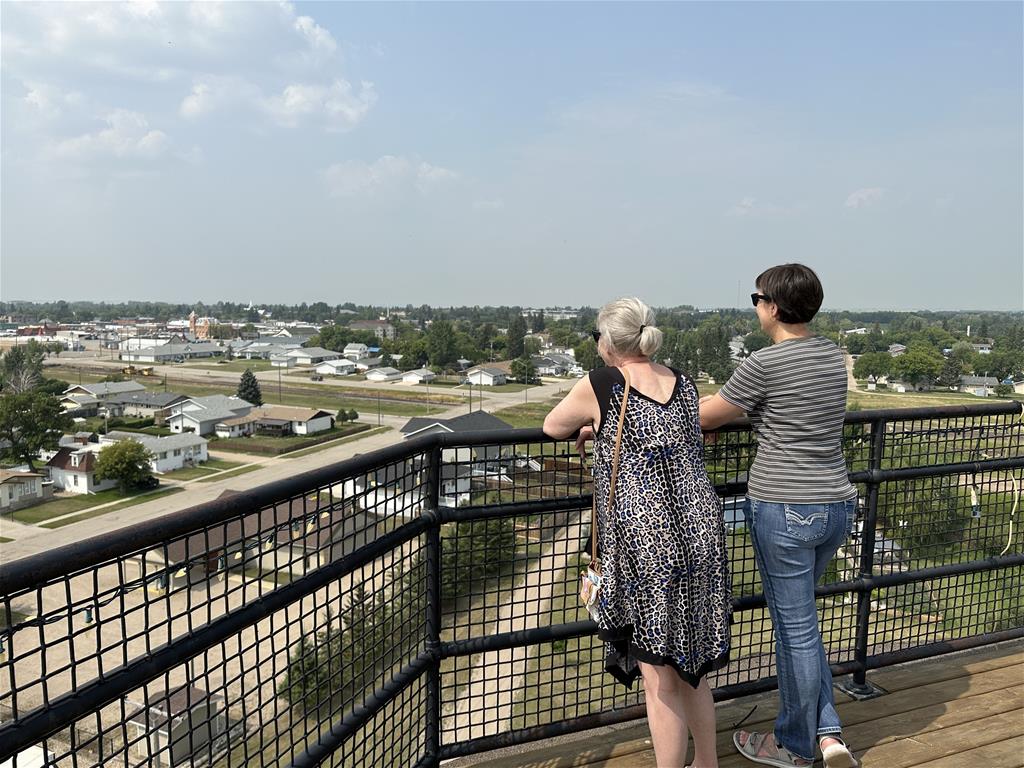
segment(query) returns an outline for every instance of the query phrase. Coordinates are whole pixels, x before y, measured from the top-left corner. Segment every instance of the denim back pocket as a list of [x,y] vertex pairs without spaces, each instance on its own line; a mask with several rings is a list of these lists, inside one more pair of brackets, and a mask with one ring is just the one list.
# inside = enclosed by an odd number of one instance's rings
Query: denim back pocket
[[790,535],[805,541],[813,541],[824,537],[828,534],[830,509],[832,505],[828,504],[784,504],[787,531]]

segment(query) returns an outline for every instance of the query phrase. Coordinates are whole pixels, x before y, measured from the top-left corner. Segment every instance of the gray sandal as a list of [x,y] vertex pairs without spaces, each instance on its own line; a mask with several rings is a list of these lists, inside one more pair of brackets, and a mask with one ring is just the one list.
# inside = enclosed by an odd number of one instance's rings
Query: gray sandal
[[[785,748],[775,743],[773,734],[767,733],[738,731],[733,734],[733,744],[741,755],[753,762],[778,768],[806,768],[813,765],[813,760],[808,760],[792,754]],[[741,733],[747,737],[744,743],[739,742]],[[771,744],[766,744],[767,740],[771,738]]]

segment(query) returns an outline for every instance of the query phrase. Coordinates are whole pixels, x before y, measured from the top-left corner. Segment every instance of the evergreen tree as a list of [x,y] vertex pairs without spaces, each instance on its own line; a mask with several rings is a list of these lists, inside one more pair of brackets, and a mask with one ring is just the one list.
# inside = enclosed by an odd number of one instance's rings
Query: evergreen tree
[[259,383],[251,369],[246,369],[241,376],[237,391],[237,396],[255,406],[261,406],[263,401],[261,390]]
[[437,319],[432,324],[427,336],[427,350],[431,365],[443,370],[453,367],[457,359],[456,334],[451,322],[445,319]]
[[524,353],[524,338],[526,331],[526,323],[520,312],[516,311],[513,313],[508,326],[507,343],[507,356],[512,359],[521,357]]
[[541,311],[531,316],[531,331],[534,333],[539,333],[545,330],[546,321],[543,311]]

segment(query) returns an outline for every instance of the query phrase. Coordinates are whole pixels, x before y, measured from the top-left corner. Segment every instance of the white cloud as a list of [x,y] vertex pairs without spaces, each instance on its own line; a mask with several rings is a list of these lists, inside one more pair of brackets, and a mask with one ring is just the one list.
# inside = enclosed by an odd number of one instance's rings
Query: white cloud
[[384,155],[372,163],[359,161],[347,161],[331,165],[322,172],[330,195],[336,197],[374,196],[385,193],[392,194],[405,192],[414,189],[424,196],[436,189],[460,178],[460,174],[452,170],[424,162],[417,163],[403,156]]
[[281,94],[262,100],[262,108],[281,125],[294,126],[306,119],[321,119],[328,130],[348,130],[363,120],[377,100],[376,92],[372,83],[362,82],[357,92],[347,80],[338,79],[329,87],[312,84],[293,83],[284,88]]
[[150,129],[145,117],[139,113],[126,110],[115,110],[103,118],[108,126],[104,129],[59,142],[53,149],[54,154],[61,158],[74,159],[88,159],[99,156],[112,156],[120,158],[152,158],[161,155],[168,147],[168,137],[163,131]]
[[59,116],[66,108],[80,106],[84,100],[79,92],[66,92],[53,85],[36,81],[27,81],[23,83],[26,91],[23,101],[32,113],[44,117],[51,118]]
[[871,188],[861,188],[849,194],[844,204],[846,208],[851,208],[855,209],[867,207],[876,203],[884,197],[884,189],[880,187],[875,187]]
[[761,201],[753,197],[749,196],[743,198],[735,205],[726,212],[726,216],[735,217],[755,218],[759,219],[787,217],[798,214],[806,207],[799,203],[787,206]]
[[731,208],[728,213],[732,216],[749,216],[755,211],[757,204],[756,199],[752,197],[745,197],[736,205]]
[[293,26],[307,41],[314,55],[330,56],[334,54],[337,49],[337,43],[330,32],[316,23],[310,16],[300,16],[295,19]]

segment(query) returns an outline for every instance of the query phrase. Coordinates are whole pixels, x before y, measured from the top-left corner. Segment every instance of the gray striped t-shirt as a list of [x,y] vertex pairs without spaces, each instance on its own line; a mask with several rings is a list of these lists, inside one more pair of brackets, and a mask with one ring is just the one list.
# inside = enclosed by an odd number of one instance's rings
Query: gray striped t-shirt
[[826,338],[812,336],[786,340],[755,352],[738,367],[719,392],[724,399],[748,412],[757,440],[757,453],[749,474],[748,495],[758,500],[785,503],[823,503],[850,499],[857,495],[857,489],[849,483],[841,442],[846,405],[847,373],[842,354],[838,347]]

